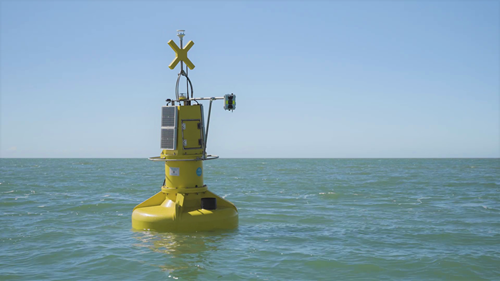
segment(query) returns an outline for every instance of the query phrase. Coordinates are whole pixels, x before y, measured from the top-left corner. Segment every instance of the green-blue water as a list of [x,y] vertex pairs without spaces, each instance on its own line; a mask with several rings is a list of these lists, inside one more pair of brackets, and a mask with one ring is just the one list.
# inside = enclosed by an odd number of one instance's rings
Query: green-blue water
[[184,234],[131,231],[131,212],[134,206],[159,191],[163,178],[163,165],[140,159],[0,159],[0,280],[159,280],[163,279],[236,280],[240,279],[265,280],[500,280],[500,159],[224,159],[205,162],[204,177],[209,189],[233,202],[239,209],[240,224],[237,230]]

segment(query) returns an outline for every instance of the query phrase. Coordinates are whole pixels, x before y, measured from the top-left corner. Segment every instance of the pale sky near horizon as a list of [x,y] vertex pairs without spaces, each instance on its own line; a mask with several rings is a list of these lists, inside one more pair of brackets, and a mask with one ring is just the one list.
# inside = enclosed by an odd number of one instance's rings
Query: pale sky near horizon
[[0,157],[133,157],[144,158],[160,155],[160,109],[166,98],[172,98],[179,67],[171,71],[168,66],[175,56],[167,43],[171,38],[177,42],[176,29],[186,29],[186,39],[195,43],[187,55],[197,67],[189,72],[196,96],[221,96],[228,93],[237,94],[237,109],[232,113],[224,111],[220,101],[214,103],[207,152],[225,157],[349,158],[394,157],[500,157],[500,1],[224,1],[220,2],[184,1],[0,1]]

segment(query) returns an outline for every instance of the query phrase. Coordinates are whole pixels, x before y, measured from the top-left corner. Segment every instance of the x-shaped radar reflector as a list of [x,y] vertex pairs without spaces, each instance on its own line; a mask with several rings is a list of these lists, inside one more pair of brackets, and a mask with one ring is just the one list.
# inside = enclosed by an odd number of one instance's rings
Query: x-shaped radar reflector
[[189,50],[194,44],[194,42],[190,41],[181,49],[177,45],[172,39],[168,43],[169,46],[173,49],[176,54],[176,58],[173,60],[169,66],[170,69],[174,69],[179,62],[179,61],[183,61],[186,65],[188,67],[191,69],[195,68],[194,64],[188,59],[187,54]]

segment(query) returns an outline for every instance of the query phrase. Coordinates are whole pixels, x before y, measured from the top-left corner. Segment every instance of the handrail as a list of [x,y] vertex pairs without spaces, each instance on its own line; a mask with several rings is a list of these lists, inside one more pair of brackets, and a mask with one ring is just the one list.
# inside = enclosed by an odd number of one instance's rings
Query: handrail
[[151,161],[160,162],[181,161],[198,161],[203,160],[201,161],[208,160],[214,160],[219,158],[219,156],[215,155],[208,155],[204,158],[199,158],[201,157],[190,159],[170,159],[162,158],[159,156],[155,157],[151,157],[147,158]]

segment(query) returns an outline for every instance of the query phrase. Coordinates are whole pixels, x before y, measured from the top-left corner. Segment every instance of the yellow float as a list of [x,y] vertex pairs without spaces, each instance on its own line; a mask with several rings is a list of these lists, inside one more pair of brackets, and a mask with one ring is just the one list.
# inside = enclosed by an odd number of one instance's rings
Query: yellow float
[[[193,86],[188,76],[188,69],[194,69],[194,64],[187,58],[187,52],[194,44],[191,40],[183,47],[184,30],[178,30],[178,35],[180,39],[180,48],[171,39],[168,43],[176,53],[176,57],[169,66],[173,70],[180,61],[181,67],[177,80],[175,91],[176,98],[172,100],[167,99],[167,105],[162,107],[161,134],[161,146],[162,152],[160,156],[148,158],[153,161],[165,162],[165,178],[164,183],[159,192],[135,207],[132,214],[132,227],[137,230],[174,231],[203,231],[219,229],[230,229],[238,227],[238,211],[234,204],[209,191],[203,180],[203,161],[217,159],[218,156],[206,154],[206,150],[212,103],[215,100],[224,100],[224,109],[232,111],[236,106],[236,95],[230,94],[220,97],[193,98]],[[198,102],[206,99],[210,102],[207,121],[205,125],[203,105]],[[179,93],[179,83],[181,77],[185,77],[187,82],[186,94]],[[184,72],[184,62],[187,66]]]

